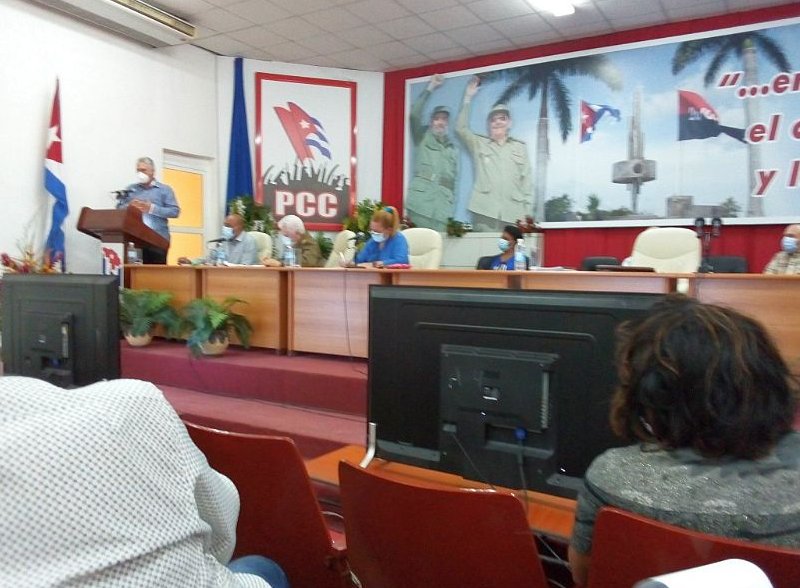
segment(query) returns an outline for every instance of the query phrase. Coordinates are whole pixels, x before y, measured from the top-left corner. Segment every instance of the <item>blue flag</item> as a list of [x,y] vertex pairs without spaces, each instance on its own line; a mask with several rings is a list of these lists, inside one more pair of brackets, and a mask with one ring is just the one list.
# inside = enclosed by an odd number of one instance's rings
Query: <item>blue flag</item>
[[226,210],[235,197],[246,195],[253,196],[253,182],[248,133],[243,76],[243,58],[237,57],[234,63],[235,68],[234,79],[234,94],[229,153],[229,162],[226,201]]
[[60,263],[61,271],[66,271],[65,250],[65,238],[63,228],[63,223],[69,211],[67,199],[66,187],[62,179],[63,154],[59,91],[59,85],[57,80],[56,90],[53,102],[48,133],[48,141],[45,158],[44,183],[46,189],[55,200],[53,205],[51,227],[46,242],[45,250],[52,264]]

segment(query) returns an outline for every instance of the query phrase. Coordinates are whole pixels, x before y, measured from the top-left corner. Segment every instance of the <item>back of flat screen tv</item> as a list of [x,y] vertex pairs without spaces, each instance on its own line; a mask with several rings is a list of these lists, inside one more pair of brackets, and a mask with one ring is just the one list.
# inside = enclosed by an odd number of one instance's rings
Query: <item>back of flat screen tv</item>
[[493,484],[574,497],[590,461],[604,450],[618,444],[608,425],[609,401],[617,382],[614,358],[616,329],[621,322],[643,316],[663,295],[653,294],[375,286],[370,289],[369,421],[376,424],[377,457],[444,471]]
[[64,387],[85,385],[103,379],[119,378],[120,372],[118,301],[119,292],[118,279],[112,276],[73,274],[6,274],[3,279],[3,358],[5,374],[35,377]]

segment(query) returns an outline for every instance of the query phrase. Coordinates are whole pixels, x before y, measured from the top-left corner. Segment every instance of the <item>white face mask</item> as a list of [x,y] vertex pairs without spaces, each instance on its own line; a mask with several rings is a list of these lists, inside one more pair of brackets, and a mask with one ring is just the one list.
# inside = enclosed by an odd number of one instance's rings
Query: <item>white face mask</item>
[[281,233],[280,238],[284,246],[287,246],[292,245],[292,241],[290,237],[282,234]]
[[145,173],[141,171],[138,171],[136,175],[137,179],[137,182],[144,185],[148,184],[150,181],[150,176],[149,176]]
[[793,253],[797,251],[798,247],[798,239],[795,238],[788,235],[783,235],[781,242],[781,249],[785,252],[789,253]]
[[223,226],[222,229],[222,237],[225,239],[230,240],[234,238],[234,229],[231,227],[227,226]]
[[382,243],[385,239],[385,235],[381,232],[371,231],[371,236],[373,241],[377,243]]

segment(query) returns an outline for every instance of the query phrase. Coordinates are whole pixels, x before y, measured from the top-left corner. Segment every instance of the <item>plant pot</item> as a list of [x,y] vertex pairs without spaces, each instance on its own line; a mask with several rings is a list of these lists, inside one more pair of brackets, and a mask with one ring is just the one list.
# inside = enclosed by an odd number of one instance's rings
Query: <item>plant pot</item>
[[127,333],[124,335],[126,340],[131,347],[140,347],[150,345],[153,336],[152,333],[143,334],[145,335],[135,336]]
[[229,346],[229,338],[226,333],[225,335],[214,335],[207,341],[200,344],[202,354],[208,356],[215,356],[223,354]]

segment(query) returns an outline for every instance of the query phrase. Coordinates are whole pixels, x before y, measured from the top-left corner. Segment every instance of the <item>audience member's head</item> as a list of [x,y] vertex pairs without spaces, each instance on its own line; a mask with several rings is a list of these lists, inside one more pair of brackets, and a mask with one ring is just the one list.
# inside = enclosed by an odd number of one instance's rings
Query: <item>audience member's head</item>
[[666,448],[691,448],[706,457],[729,456],[746,459],[755,459],[767,455],[781,437],[792,430],[798,399],[797,384],[768,334],[760,324],[734,310],[701,302],[681,295],[673,295],[655,306],[647,317],[622,325],[619,331],[618,361],[620,384],[612,402],[611,423],[615,432],[622,437],[656,442]]
[[387,206],[376,211],[373,215],[370,224],[370,230],[374,238],[376,234],[381,234],[386,238],[390,237],[398,231],[399,225],[399,215],[397,209],[392,206]]
[[297,242],[305,232],[305,227],[302,219],[295,215],[286,215],[279,220],[277,226],[282,236],[287,238],[293,242]]

